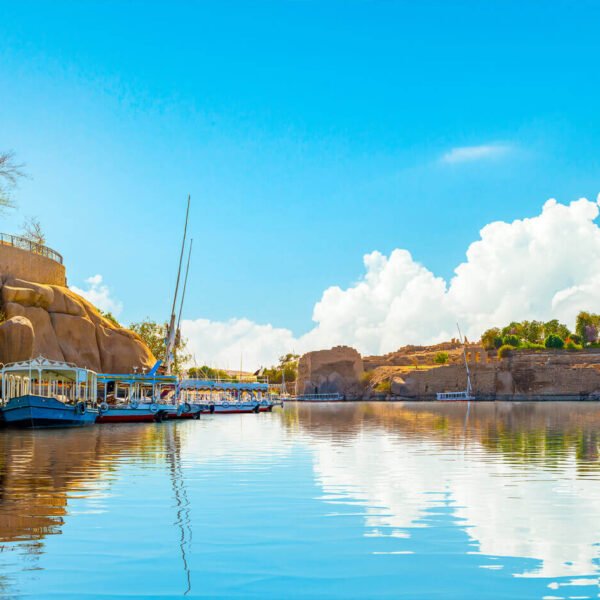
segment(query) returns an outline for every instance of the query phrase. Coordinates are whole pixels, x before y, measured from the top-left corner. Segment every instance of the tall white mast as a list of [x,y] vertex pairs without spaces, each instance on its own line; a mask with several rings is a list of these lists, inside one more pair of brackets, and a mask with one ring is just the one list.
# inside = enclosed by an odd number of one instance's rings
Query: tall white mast
[[180,325],[186,292],[187,288],[187,284],[189,272],[191,256],[193,244],[193,239],[191,239],[188,254],[184,283],[180,305],[177,323],[177,338],[180,333]]
[[171,374],[173,365],[176,342],[176,314],[175,310],[178,294],[182,265],[186,239],[191,197],[188,195],[187,209],[180,255],[179,265],[173,302],[170,320],[165,341],[166,345],[165,357],[166,363],[166,370],[167,374]]
[[467,359],[466,350],[466,341],[467,340],[463,341],[463,337],[458,323],[457,322],[457,327],[459,335],[460,340],[463,345],[463,354],[466,371],[467,377],[467,396],[471,397],[472,391],[470,371]]

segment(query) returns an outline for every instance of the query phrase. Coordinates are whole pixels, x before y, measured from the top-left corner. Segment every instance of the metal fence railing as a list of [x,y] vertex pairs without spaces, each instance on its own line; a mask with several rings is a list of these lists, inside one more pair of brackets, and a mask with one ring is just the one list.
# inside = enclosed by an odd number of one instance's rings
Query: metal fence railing
[[50,248],[41,244],[36,243],[23,237],[10,234],[0,233],[0,245],[7,245],[26,250],[36,254],[44,256],[53,260],[63,265],[63,259],[62,255]]

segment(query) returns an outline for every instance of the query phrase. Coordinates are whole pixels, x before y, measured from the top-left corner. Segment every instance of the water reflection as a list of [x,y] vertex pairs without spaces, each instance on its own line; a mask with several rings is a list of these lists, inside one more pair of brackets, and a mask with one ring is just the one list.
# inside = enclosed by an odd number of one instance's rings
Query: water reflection
[[[592,403],[485,403],[472,405],[431,403],[373,404],[289,405],[280,413],[207,418],[198,422],[105,426],[73,431],[0,431],[0,590],[7,596],[44,597],[44,590],[58,584],[64,597],[180,596],[299,597],[378,597],[401,589],[409,598],[453,597],[462,598],[597,597],[600,531],[600,406]],[[65,579],[65,566],[82,553],[92,559]]]
[[297,415],[298,422],[315,440],[315,467],[328,499],[360,501],[366,508],[366,526],[372,533],[386,531],[389,536],[422,525],[427,508],[422,499],[429,494],[446,494],[454,500],[456,517],[462,520],[481,554],[499,557],[525,557],[537,560],[534,564],[524,564],[514,575],[526,577],[564,577],[590,574],[597,572],[600,513],[600,459],[600,407],[595,404],[556,403],[549,405],[538,403],[509,404],[505,403],[459,404],[408,403],[404,404],[364,404],[314,411],[300,406]]

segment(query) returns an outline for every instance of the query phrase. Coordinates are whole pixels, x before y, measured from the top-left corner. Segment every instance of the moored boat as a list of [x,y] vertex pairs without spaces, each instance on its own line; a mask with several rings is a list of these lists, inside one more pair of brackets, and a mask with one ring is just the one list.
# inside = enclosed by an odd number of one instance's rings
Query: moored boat
[[94,424],[98,415],[96,406],[97,374],[91,370],[80,368],[73,364],[39,357],[31,360],[13,363],[4,366],[2,370],[2,405],[0,410],[3,424],[9,426],[32,428],[84,426]]
[[100,402],[98,406],[99,410],[98,423],[105,423],[162,421],[169,418],[182,418],[184,413],[193,416],[200,415],[200,407],[195,408],[179,405],[177,401],[177,377],[170,375],[158,375],[155,368],[148,373],[120,374],[100,374],[98,378],[99,398]]
[[180,382],[179,387],[180,402],[191,403],[196,403],[204,406],[203,411],[212,414],[232,414],[270,412],[275,404],[270,395],[267,383],[252,381],[247,382],[234,380],[226,381],[203,379],[185,379]]
[[466,386],[466,390],[462,391],[444,392],[438,392],[435,398],[439,401],[457,401],[459,402],[464,401],[469,402],[476,399],[473,394],[470,371],[466,353],[466,341],[462,339],[462,334],[457,323],[457,327],[460,339],[463,345],[463,357],[465,366],[467,383]]

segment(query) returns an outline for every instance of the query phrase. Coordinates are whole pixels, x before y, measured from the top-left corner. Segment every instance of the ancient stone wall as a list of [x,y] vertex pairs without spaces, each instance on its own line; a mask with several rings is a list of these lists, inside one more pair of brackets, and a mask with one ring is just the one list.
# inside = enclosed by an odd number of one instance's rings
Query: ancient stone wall
[[[492,399],[512,397],[526,398],[559,396],[600,397],[600,352],[593,350],[576,352],[560,351],[526,352],[516,352],[512,357],[489,363],[478,362],[470,364],[473,391],[476,395]],[[418,370],[392,379],[392,393],[407,397],[432,398],[439,392],[466,390],[466,372],[464,366],[458,364],[426,370]]]
[[0,274],[7,275],[17,278],[37,283],[41,283],[62,286],[66,286],[66,273],[64,265],[52,259],[30,251],[0,242]]
[[337,393],[351,396],[359,393],[361,386],[360,381],[363,371],[362,357],[355,349],[345,346],[340,346],[327,350],[310,352],[302,356],[299,361],[296,394]]

